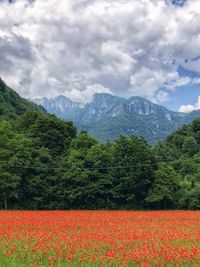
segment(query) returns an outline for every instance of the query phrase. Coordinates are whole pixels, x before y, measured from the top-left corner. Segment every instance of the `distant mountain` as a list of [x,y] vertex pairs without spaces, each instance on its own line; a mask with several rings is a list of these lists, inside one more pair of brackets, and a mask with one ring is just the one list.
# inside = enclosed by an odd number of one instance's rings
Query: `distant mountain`
[[33,99],[32,101],[38,105],[40,105],[44,107],[48,112],[56,115],[56,116],[65,120],[76,120],[80,109],[83,106],[79,103],[75,102],[72,101],[68,98],[64,96],[60,96],[50,99],[44,98],[46,97],[39,99]]
[[46,98],[34,100],[37,103],[42,105],[47,111],[56,115],[61,118],[68,120],[73,120],[79,130],[85,130],[102,142],[104,142],[118,138],[120,135],[129,136],[132,134],[139,136],[143,136],[148,142],[153,144],[163,139],[186,123],[190,123],[195,118],[200,117],[200,111],[194,111],[190,113],[183,113],[171,111],[165,107],[153,103],[141,97],[133,97],[126,99],[108,94],[95,94],[90,102],[83,106],[79,103],[75,103],[68,98],[61,96],[51,99]]
[[41,106],[36,105],[36,104],[29,101],[20,97],[19,95],[5,84],[1,78],[0,79],[0,118],[15,118],[23,114],[24,112],[29,111],[35,111],[42,112],[42,113],[46,112],[44,108]]

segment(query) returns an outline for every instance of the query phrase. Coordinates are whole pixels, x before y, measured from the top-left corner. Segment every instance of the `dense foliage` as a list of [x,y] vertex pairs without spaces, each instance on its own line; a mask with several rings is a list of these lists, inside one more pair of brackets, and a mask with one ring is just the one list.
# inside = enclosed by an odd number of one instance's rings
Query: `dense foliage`
[[151,148],[144,139],[133,136],[129,137],[121,136],[118,140],[103,145],[83,131],[77,135],[76,129],[71,122],[65,122],[52,115],[46,115],[33,112],[28,112],[14,121],[0,119],[0,184],[1,208],[20,209],[145,209],[171,209],[175,208],[194,209],[200,209],[200,177],[199,173],[200,153],[200,119],[195,120],[192,125],[185,126],[181,129],[167,138],[165,142]]
[[[157,158],[157,160],[167,162],[175,172],[171,177],[170,187],[171,191],[175,182],[177,188],[172,193],[173,199],[170,201],[173,201],[173,207],[176,207],[184,209],[200,209],[200,118],[196,118],[190,125],[185,125],[180,129],[168,137],[164,143],[160,143],[156,145],[154,150]],[[166,178],[166,182],[170,180],[170,174]]]
[[122,136],[115,141],[102,144],[83,131],[78,134],[72,122],[67,122],[57,118],[53,115],[38,112],[39,108],[24,100],[0,80],[0,208],[19,209],[152,209],[200,209],[200,118],[194,120],[192,124],[184,126],[179,130],[168,137],[165,142],[159,143],[153,148],[144,139],[135,136],[127,137]]

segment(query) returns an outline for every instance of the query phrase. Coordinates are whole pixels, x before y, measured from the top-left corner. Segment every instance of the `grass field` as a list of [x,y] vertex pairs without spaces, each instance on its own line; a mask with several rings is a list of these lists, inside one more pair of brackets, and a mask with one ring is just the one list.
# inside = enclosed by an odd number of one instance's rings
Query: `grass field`
[[0,267],[47,266],[70,266],[77,267],[82,266],[86,267],[93,266],[166,266],[189,266],[193,267],[200,266],[200,212],[184,211],[168,211],[146,212],[118,211],[40,211],[36,212],[26,211],[0,211]]

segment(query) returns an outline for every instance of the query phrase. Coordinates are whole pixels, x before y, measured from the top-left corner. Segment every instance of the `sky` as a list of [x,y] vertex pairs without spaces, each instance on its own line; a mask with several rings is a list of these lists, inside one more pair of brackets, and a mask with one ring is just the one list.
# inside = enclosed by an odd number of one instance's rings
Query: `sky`
[[22,96],[26,98],[54,97],[60,95],[65,95],[73,100],[85,103],[91,100],[94,93],[108,93],[122,97],[141,96],[171,109],[187,112],[200,108],[200,57],[200,0],[50,0],[0,0],[0,75],[8,85],[14,89]]

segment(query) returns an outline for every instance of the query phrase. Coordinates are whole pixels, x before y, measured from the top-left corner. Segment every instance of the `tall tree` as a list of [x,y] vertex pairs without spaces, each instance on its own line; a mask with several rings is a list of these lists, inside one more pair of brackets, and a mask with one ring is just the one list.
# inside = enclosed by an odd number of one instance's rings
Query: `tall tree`
[[173,168],[169,166],[165,163],[160,163],[155,173],[155,179],[150,189],[147,198],[146,196],[146,201],[149,205],[151,207],[161,209],[167,209],[175,207],[176,201],[176,197],[177,193],[180,188],[180,182],[179,184],[180,178],[178,174],[177,174]]
[[143,206],[143,201],[145,197],[154,178],[153,174],[155,161],[153,153],[151,149],[147,143],[143,138],[138,138],[134,136],[129,137],[131,138],[122,137],[114,143],[113,147],[112,160],[112,164],[113,168],[111,172],[111,176],[113,177],[113,197],[116,204],[116,208],[138,208]]
[[29,147],[31,142],[32,141],[21,134],[14,133],[11,124],[7,121],[0,121],[0,137],[1,135],[0,144],[0,166],[1,170],[0,177],[0,193],[4,201],[4,206],[7,210],[9,200],[13,199],[13,202],[17,200],[19,192],[19,188],[21,179],[20,166],[24,166],[30,157],[29,151]]

